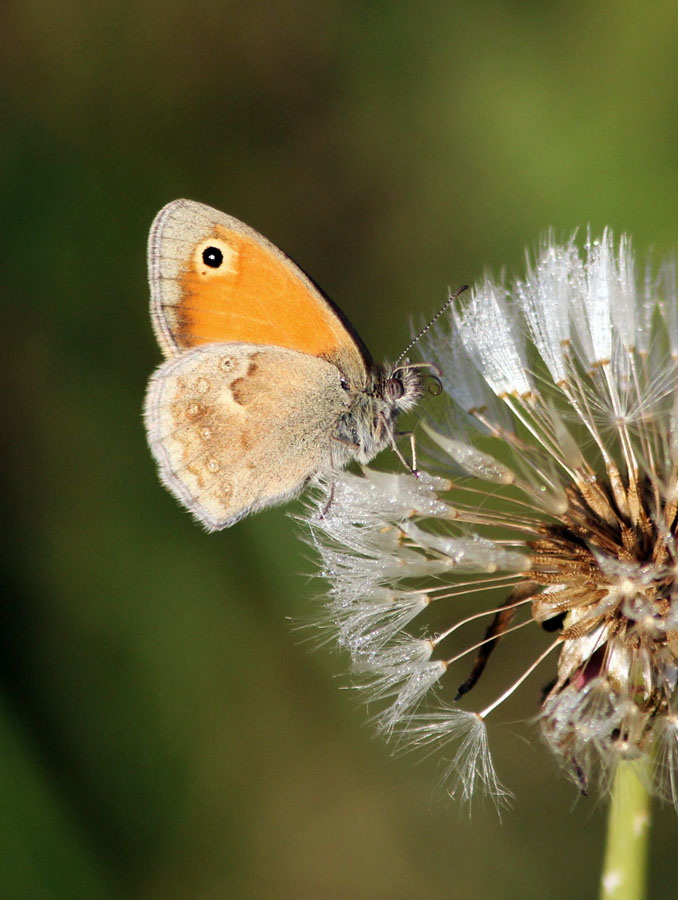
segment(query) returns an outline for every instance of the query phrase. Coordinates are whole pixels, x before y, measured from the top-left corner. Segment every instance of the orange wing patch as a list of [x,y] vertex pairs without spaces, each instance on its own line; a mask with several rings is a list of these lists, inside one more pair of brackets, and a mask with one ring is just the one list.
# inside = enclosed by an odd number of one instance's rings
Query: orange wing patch
[[355,343],[331,308],[299,271],[260,242],[218,224],[211,235],[198,244],[187,268],[178,278],[182,299],[175,311],[173,335],[178,347],[185,348],[212,342],[240,342],[282,347],[330,359],[341,355],[341,350],[357,351]]
[[365,382],[369,354],[342,318],[310,280],[283,252],[253,229],[236,219],[202,204],[186,200],[175,200],[162,209],[154,220],[149,238],[149,270],[152,318],[155,332],[164,354],[169,357],[198,345],[210,343],[243,343],[291,349],[326,359],[339,367],[354,388]]

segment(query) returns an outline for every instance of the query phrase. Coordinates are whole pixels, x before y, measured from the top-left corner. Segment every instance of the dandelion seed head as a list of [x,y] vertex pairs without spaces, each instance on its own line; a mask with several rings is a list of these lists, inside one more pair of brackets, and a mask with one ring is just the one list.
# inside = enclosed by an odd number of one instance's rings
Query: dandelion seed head
[[[676,262],[666,262],[656,276],[646,267],[641,283],[629,240],[607,232],[558,245],[550,234],[540,245],[523,278],[510,285],[487,278],[451,310],[447,322],[429,331],[422,342],[424,358],[439,365],[445,393],[428,406],[418,429],[419,476],[373,470],[335,473],[323,480],[306,518],[330,590],[319,625],[350,657],[356,682],[374,709],[376,726],[399,745],[428,750],[446,748],[448,792],[467,801],[480,788],[502,805],[508,797],[491,760],[486,725],[517,690],[531,690],[543,740],[582,793],[595,783],[606,790],[620,760],[654,759],[653,790],[678,806],[678,305]],[[465,709],[496,645],[520,628],[537,626],[547,640],[484,709]],[[535,672],[549,685],[540,694]]]

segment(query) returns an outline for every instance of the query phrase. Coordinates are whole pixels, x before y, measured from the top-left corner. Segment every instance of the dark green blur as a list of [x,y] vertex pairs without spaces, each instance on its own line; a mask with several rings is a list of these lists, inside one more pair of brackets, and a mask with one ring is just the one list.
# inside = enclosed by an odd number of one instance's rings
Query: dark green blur
[[[567,236],[577,225],[631,232],[638,250],[660,256],[678,244],[678,14],[674,3],[606,2],[254,2],[248,3],[9,0],[0,24],[0,202],[3,239],[3,492],[8,508],[0,630],[0,897],[159,900],[415,900],[595,897],[605,815],[596,797],[578,800],[525,720],[535,713],[541,681],[531,678],[491,736],[499,774],[516,793],[515,807],[499,823],[492,809],[479,806],[470,820],[436,793],[436,760],[393,759],[367,726],[367,715],[352,693],[338,690],[346,663],[326,646],[315,650],[291,621],[311,617],[318,589],[309,552],[283,509],[263,514],[207,537],[160,487],[146,445],[139,412],[147,377],[161,359],[149,324],[144,245],[152,216],[166,201],[183,196],[214,205],[250,223],[297,258],[352,320],[376,357],[398,354],[409,338],[409,319],[432,315],[451,288],[491,270],[521,271],[524,250],[549,226]],[[677,822],[671,810],[659,814],[652,838],[652,896],[668,896],[676,880],[672,851]],[[495,687],[532,658],[528,636],[505,641],[489,664]]]

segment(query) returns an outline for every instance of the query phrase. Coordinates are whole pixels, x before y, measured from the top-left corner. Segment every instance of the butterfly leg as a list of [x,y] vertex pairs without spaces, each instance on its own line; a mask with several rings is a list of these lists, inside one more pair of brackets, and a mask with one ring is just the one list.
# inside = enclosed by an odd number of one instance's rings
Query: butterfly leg
[[332,481],[330,487],[329,496],[327,501],[319,515],[320,520],[325,519],[330,509],[334,499],[335,493],[335,483],[336,482]]
[[[391,438],[391,445],[394,452],[403,465],[409,470],[411,474],[418,478],[420,477],[420,473],[417,468],[416,453],[416,440],[413,432],[408,431],[406,432],[393,432]],[[408,437],[410,440],[411,456],[412,462],[408,462],[398,447],[396,439],[400,437]]]
[[334,434],[336,435],[332,435],[332,440],[334,441],[342,447],[351,452],[352,456],[353,455],[357,454],[360,449],[360,445],[357,443],[347,438]]
[[[335,498],[335,486],[336,482],[332,480],[330,487],[328,499],[326,503],[320,512],[319,517],[323,520],[327,515]],[[335,435],[332,439],[342,447],[354,452],[358,450],[360,446],[351,441]],[[335,454],[332,451],[332,447],[330,447],[330,470],[334,472],[343,465],[334,458]]]

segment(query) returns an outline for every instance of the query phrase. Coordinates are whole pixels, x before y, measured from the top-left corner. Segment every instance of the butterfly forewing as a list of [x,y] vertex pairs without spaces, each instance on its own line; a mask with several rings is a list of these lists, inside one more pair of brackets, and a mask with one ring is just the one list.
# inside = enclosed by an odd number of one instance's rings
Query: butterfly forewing
[[209,207],[191,201],[177,200],[165,207],[154,220],[149,239],[149,264],[152,317],[156,334],[164,353],[168,356],[197,345],[218,342],[241,342],[283,347],[323,358],[335,363],[352,383],[365,384],[365,364],[359,346],[334,309],[302,271],[280,250],[258,233],[236,219]]

